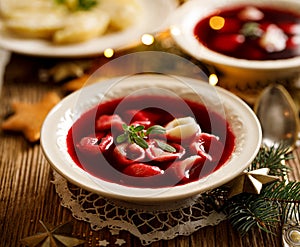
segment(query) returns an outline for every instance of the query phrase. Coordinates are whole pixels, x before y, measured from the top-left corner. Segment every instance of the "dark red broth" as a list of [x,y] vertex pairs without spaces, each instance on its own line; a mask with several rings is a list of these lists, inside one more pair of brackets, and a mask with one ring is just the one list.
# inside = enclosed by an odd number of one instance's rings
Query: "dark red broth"
[[[300,55],[300,14],[295,12],[279,8],[264,6],[237,6],[221,9],[199,21],[194,29],[194,34],[201,44],[212,50],[228,56],[241,59],[256,60],[270,60],[283,59],[295,57]],[[245,8],[258,10],[256,17],[246,16],[240,13],[245,13]],[[215,16],[225,19],[224,24],[213,28],[210,22],[218,20]]]
[[[155,188],[175,186],[184,184],[198,180],[210,174],[220,168],[229,158],[234,150],[235,142],[235,137],[228,124],[225,119],[218,114],[209,110],[203,105],[192,101],[175,98],[159,96],[138,96],[122,98],[104,102],[100,104],[83,114],[73,125],[69,131],[67,138],[68,152],[77,165],[89,173],[106,181],[133,187],[146,187]],[[120,130],[116,130],[116,133],[111,130],[99,131],[95,128],[95,124],[100,117],[105,115],[110,116],[114,114],[117,115],[128,125],[133,122],[138,121],[147,125],[151,126],[155,124],[163,126],[175,118],[191,116],[196,120],[201,127],[202,132],[212,134],[218,136],[219,140],[213,148],[214,141],[208,140],[208,147],[212,152],[216,152],[220,154],[218,160],[202,160],[201,165],[194,165],[190,168],[189,177],[182,177],[174,176],[174,169],[171,168],[176,161],[180,165],[182,160],[184,160],[192,155],[189,146],[193,140],[185,141],[179,144],[185,149],[184,155],[180,158],[171,162],[161,162],[145,161],[146,165],[157,166],[164,172],[157,175],[140,177],[132,175],[124,174],[124,165],[117,162],[113,151],[116,146],[116,135],[121,134]],[[78,144],[84,137],[103,138],[108,140],[112,134],[114,142],[107,148],[105,148],[105,153],[97,152],[99,153],[90,155],[89,152],[83,154],[78,148]],[[209,147],[210,143],[213,146]],[[205,139],[207,135],[204,134]]]

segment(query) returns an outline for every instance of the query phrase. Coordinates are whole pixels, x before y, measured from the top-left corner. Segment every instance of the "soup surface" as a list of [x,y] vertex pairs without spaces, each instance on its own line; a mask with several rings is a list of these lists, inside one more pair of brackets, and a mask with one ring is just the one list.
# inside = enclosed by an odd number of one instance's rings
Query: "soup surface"
[[225,119],[218,114],[209,110],[203,105],[196,102],[173,97],[140,95],[116,99],[103,102],[85,113],[73,124],[68,133],[67,138],[68,152],[76,164],[89,173],[104,180],[128,186],[155,188],[177,186],[204,178],[221,167],[230,157],[235,147],[235,137]]
[[268,60],[292,58],[300,55],[300,14],[287,10],[265,6],[237,6],[221,9],[199,21],[194,29],[194,34],[201,44],[212,50],[228,56],[242,59],[255,60]]

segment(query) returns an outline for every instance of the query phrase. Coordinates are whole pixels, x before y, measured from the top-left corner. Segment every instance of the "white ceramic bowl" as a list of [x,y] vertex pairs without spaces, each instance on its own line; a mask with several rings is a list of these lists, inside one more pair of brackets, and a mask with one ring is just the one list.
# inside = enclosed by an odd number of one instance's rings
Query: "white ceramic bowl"
[[253,60],[239,59],[221,54],[213,51],[202,45],[196,38],[194,34],[194,30],[195,26],[200,20],[213,13],[217,10],[225,7],[230,9],[230,6],[242,5],[244,4],[248,5],[253,4],[258,5],[279,7],[283,9],[291,10],[300,14],[300,1],[296,0],[213,0],[209,1],[203,0],[194,0],[186,3],[175,12],[171,21],[170,27],[172,35],[176,42],[181,48],[194,57],[203,62],[215,66],[224,76],[225,80],[230,81],[235,84],[240,84],[260,82],[272,82],[295,77],[299,75],[300,63],[300,56],[288,59],[270,60]]
[[[211,86],[207,83],[194,79],[184,77],[180,77],[161,75],[145,75],[114,78],[103,82],[99,82],[86,87],[66,97],[56,106],[51,111],[45,120],[41,133],[41,144],[44,153],[51,166],[70,182],[88,190],[99,194],[103,196],[126,201],[147,204],[152,204],[165,201],[177,200],[184,199],[215,188],[231,180],[242,172],[251,162],[255,157],[261,145],[261,128],[258,120],[253,112],[244,102],[234,95],[223,89]],[[138,188],[130,187],[102,180],[91,175],[77,166],[68,153],[66,138],[68,131],[75,121],[85,112],[98,104],[102,100],[124,97],[131,93],[149,94],[176,95],[183,98],[187,98],[191,100],[195,97],[208,107],[221,114],[227,121],[236,137],[234,150],[229,160],[220,168],[211,174],[204,178],[184,185],[167,188]]]

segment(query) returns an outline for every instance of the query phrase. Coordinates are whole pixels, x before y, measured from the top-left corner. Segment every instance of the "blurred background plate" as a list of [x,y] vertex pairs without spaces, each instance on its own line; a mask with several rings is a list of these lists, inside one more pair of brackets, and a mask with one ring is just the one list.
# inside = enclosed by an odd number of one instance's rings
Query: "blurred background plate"
[[145,0],[136,0],[141,7],[142,15],[139,22],[137,22],[128,28],[122,31],[104,35],[98,38],[83,43],[68,45],[56,45],[49,41],[38,39],[23,39],[12,35],[5,31],[3,27],[0,24],[0,47],[18,53],[29,55],[56,57],[78,57],[95,56],[103,53],[105,49],[110,48],[115,50],[128,48],[137,44],[140,40],[142,34],[160,31],[164,28],[168,16],[175,10],[178,5],[178,1],[174,0],[157,0],[153,1]]
[[272,6],[288,10],[293,10],[293,12],[300,14],[300,2],[296,0],[276,0],[272,1],[266,0],[214,0],[210,1],[200,0],[188,1],[176,10],[170,19],[170,31],[177,45],[190,55],[207,64],[214,66],[220,73],[225,81],[233,86],[245,87],[246,84],[251,87],[261,83],[265,84],[276,81],[295,78],[299,75],[300,63],[300,56],[291,58],[274,60],[254,60],[240,59],[224,55],[220,53],[210,50],[199,42],[194,33],[194,28],[200,20],[221,9],[228,8],[239,5],[251,5]]

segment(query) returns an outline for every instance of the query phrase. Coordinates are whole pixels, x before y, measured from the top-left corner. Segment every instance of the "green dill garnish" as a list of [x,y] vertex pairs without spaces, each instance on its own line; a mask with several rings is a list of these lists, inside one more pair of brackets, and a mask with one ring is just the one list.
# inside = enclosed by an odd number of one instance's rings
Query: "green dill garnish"
[[[131,125],[129,126],[125,124],[122,125],[124,132],[124,133],[118,136],[117,135],[116,141],[117,143],[121,143],[125,142],[134,143],[145,149],[149,147],[148,144],[145,139],[151,134],[165,134],[166,132],[165,128],[159,125],[154,125],[145,130],[145,127],[142,125],[136,125],[138,126]],[[161,149],[168,152],[176,152],[176,149],[170,145],[160,140],[155,139],[155,141],[160,149]]]

